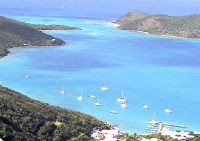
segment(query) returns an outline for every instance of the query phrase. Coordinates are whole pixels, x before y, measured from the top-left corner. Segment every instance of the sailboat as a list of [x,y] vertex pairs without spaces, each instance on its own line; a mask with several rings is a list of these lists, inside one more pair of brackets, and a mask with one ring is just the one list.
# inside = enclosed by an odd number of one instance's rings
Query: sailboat
[[60,91],[61,94],[64,94],[65,92],[63,85],[62,84],[62,89]]
[[78,97],[77,98],[78,101],[82,101],[83,100],[82,91],[81,89],[81,95]]
[[118,112],[114,110],[110,111],[111,114],[118,114]]
[[145,105],[143,105],[144,110],[145,109],[149,109],[148,100],[147,100]]
[[101,87],[101,89],[100,87],[101,91],[108,91],[110,89],[107,87]]
[[62,8],[66,8],[66,7],[65,3],[63,6],[62,4]]
[[31,77],[27,74],[24,76],[27,78]]
[[120,103],[125,103],[126,102],[126,98],[124,94],[124,90],[122,89],[121,95],[122,94],[121,98],[117,98],[117,100],[116,101]]
[[99,95],[98,97],[98,102],[94,103],[95,106],[101,106],[101,103],[99,101]]
[[173,112],[170,107],[170,102],[169,100],[169,104],[168,108],[167,108],[163,110],[167,113],[172,113]]
[[89,95],[89,98],[94,99],[97,97],[94,95]]
[[125,109],[125,108],[129,108],[128,107],[127,103],[121,103],[121,107]]
[[[111,110],[110,113],[113,114],[117,114],[119,113],[115,110]],[[116,110],[116,104],[117,104],[116,102],[114,107],[115,107]]]

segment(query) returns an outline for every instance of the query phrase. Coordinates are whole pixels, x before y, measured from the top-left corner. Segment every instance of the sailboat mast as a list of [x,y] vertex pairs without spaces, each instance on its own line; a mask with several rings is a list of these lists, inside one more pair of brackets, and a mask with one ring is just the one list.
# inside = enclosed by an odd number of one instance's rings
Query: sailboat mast
[[124,98],[124,91],[122,87],[122,98]]

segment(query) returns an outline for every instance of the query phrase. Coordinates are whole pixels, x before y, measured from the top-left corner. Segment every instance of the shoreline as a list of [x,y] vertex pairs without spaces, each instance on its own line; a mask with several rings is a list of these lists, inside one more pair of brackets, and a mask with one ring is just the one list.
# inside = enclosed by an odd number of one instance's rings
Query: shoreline
[[192,38],[182,37],[171,35],[164,35],[152,34],[148,32],[137,30],[127,30],[119,29],[120,25],[115,23],[116,22],[108,22],[108,24],[114,26],[116,30],[126,31],[131,32],[140,33],[153,36],[162,37],[173,39],[177,39],[188,40],[193,40],[200,41],[200,38]]
[[117,28],[121,25],[114,23],[116,22],[107,22],[107,24],[114,26]]
[[[190,38],[182,37],[171,35],[164,35],[152,34],[148,32],[141,31],[132,31],[134,32],[145,34],[153,36],[162,37],[170,38],[175,39],[189,40],[193,40],[200,41],[200,39],[198,38]],[[129,30],[124,30],[127,31],[133,32]],[[121,29],[117,28],[119,29],[117,30],[123,30]]]
[[[18,48],[20,49],[20,48],[36,48],[41,46],[18,46],[18,47],[17,46],[9,49]],[[149,35],[152,35],[153,34],[147,33],[147,32],[142,32],[142,31],[134,31],[135,32],[143,33],[143,34],[149,34]],[[42,46],[42,47],[53,47],[54,48],[54,47],[60,46],[60,45],[55,45],[55,46]],[[113,25],[113,26],[119,26],[117,24],[114,23],[110,23],[110,25]],[[12,52],[8,53],[8,55],[5,56],[8,56]],[[155,35],[155,36],[162,36],[162,35]],[[120,30],[120,29],[117,29]],[[173,38],[173,37],[172,37]],[[62,46],[62,45],[61,46]],[[64,45],[63,45],[64,46]]]
[[47,33],[45,32],[50,32],[57,31],[55,32],[64,31],[75,31],[79,30],[78,31],[83,29],[75,29],[69,30],[65,30],[61,29],[63,30],[37,30],[39,31]]
[[0,55],[0,59],[2,59],[9,56],[9,55],[13,53],[9,50],[13,49],[18,48],[16,49],[25,48],[32,48],[45,47],[57,47],[66,46],[70,44],[68,43],[65,42],[65,43],[61,45],[47,46],[36,46],[32,45],[24,46],[17,46],[11,47],[5,50],[8,51],[4,54]]

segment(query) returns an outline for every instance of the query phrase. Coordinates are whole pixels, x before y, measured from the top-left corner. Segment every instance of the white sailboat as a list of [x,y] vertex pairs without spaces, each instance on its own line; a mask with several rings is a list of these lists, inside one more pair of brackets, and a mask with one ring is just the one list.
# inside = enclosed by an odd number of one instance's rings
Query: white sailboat
[[125,103],[126,102],[126,98],[124,94],[124,90],[122,89],[121,95],[122,94],[121,98],[117,98],[117,100],[116,101],[120,103]]
[[113,114],[118,114],[117,110],[116,109],[116,104],[118,103],[115,103],[114,110],[111,110],[110,113]]
[[98,101],[95,103],[93,104],[96,106],[101,106],[101,103],[99,101],[99,95],[98,97]]
[[31,76],[27,74],[26,73],[25,77],[28,78]]
[[63,10],[65,7],[66,9],[66,4],[62,5]]
[[101,89],[100,87],[101,91],[108,91],[110,89],[106,87],[101,87]]
[[166,108],[163,110],[167,113],[172,113],[173,112],[170,107],[170,102],[169,100],[169,104],[168,108]]
[[95,95],[91,95],[90,94],[89,98],[93,99],[97,97]]
[[111,114],[118,114],[118,112],[114,110],[110,111]]
[[121,107],[125,109],[125,108],[129,108],[128,107],[127,103],[121,103]]
[[81,95],[77,97],[78,102],[79,101],[82,101],[83,100],[82,91],[81,89]]
[[144,110],[145,109],[149,109],[148,100],[147,100],[145,105],[143,105]]
[[60,91],[61,94],[64,94],[65,92],[63,85],[62,84],[62,89]]

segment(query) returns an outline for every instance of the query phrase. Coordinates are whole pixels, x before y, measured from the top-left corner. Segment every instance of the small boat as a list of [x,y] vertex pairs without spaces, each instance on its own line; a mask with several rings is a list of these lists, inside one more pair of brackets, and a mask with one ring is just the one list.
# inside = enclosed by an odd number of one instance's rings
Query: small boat
[[60,91],[61,94],[64,94],[65,92],[63,85],[62,84],[62,89]]
[[143,108],[145,109],[149,109],[149,106],[148,105],[144,105]]
[[144,110],[145,109],[149,109],[148,103],[148,99],[145,105],[143,105]]
[[78,97],[77,98],[78,101],[82,101],[83,100],[82,91],[81,89],[81,95]]
[[128,108],[128,105],[125,103],[121,103],[121,107],[125,109],[126,108]]
[[101,106],[101,104],[97,102],[93,105],[97,106]]
[[60,93],[63,94],[66,92],[64,90],[60,90]]
[[163,110],[167,113],[171,113],[174,112],[170,109],[165,109]]
[[101,87],[101,89],[100,87],[101,91],[108,91],[110,89],[106,87]]
[[117,111],[113,110],[109,112],[112,114],[118,114]]
[[117,102],[115,102],[114,107],[110,112],[112,114],[118,114],[117,109],[116,111]]
[[170,102],[169,100],[169,104],[168,108],[166,108],[163,110],[167,113],[173,113],[173,112],[170,107]]
[[28,78],[31,76],[27,74],[26,73],[25,77]]
[[91,95],[90,94],[89,98],[93,99],[97,97],[95,95]]
[[93,104],[96,106],[101,106],[101,103],[99,101],[99,95],[98,97],[98,101],[95,103]]
[[65,4],[63,5],[62,6],[63,9],[67,7],[66,6]]
[[122,88],[122,93],[121,91],[122,95],[121,98],[117,98],[117,100],[116,101],[120,103],[125,103],[126,102],[126,98],[124,94],[124,90]]

